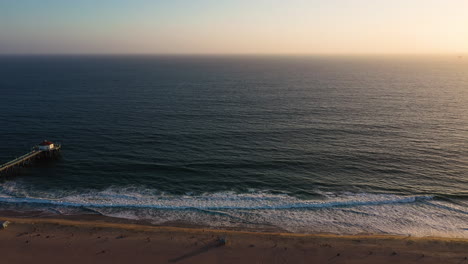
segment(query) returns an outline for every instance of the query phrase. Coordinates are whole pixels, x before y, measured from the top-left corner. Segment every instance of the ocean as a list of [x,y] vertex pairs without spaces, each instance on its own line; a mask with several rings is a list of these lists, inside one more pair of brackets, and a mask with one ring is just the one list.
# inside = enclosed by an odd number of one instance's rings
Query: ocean
[[17,176],[0,179],[0,211],[31,212],[41,216],[94,214],[148,222],[158,225],[193,225],[217,228],[260,230],[271,229],[287,232],[350,234],[385,234],[468,238],[468,59],[455,56],[171,56],[77,56],[0,56],[0,164],[26,153],[45,138],[62,145],[61,158],[23,168]]

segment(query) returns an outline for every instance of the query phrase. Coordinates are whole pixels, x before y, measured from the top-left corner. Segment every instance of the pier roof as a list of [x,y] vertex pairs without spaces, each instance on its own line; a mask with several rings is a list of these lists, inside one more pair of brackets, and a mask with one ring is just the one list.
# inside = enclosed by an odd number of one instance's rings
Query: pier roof
[[45,140],[44,141],[39,144],[39,145],[44,146],[50,145],[53,144],[52,142]]

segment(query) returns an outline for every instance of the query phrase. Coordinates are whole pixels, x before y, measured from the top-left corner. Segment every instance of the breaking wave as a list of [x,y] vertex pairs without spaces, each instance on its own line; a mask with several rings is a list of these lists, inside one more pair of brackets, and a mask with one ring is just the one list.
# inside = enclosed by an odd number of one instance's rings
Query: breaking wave
[[171,195],[148,189],[132,187],[126,188],[110,188],[97,192],[90,191],[80,194],[68,193],[25,193],[24,190],[18,191],[16,186],[2,186],[0,193],[0,202],[11,203],[23,203],[75,207],[104,208],[132,208],[180,210],[184,209],[225,210],[261,210],[302,209],[345,207],[379,205],[403,203],[413,203],[418,201],[431,200],[434,196],[401,196],[389,194],[369,194],[363,193],[357,194],[347,193],[337,196],[311,200],[304,200],[284,194],[273,194],[265,192],[245,193],[223,192],[199,195]]
[[0,203],[3,208],[23,210],[38,210],[54,214],[76,215],[86,213],[96,213],[113,217],[136,220],[143,220],[158,224],[188,223],[216,228],[253,228],[268,227],[290,232],[350,234],[367,233],[411,235],[417,236],[468,237],[468,221],[466,217],[466,207],[427,195],[414,195],[410,196],[391,194],[353,193],[323,193],[317,190],[318,198],[301,199],[287,194],[272,193],[265,191],[253,191],[246,193],[225,192],[198,194],[175,195],[136,186],[123,188],[114,187],[99,191],[92,190],[70,191],[49,191],[37,190],[33,187],[15,182],[6,182],[0,185]]

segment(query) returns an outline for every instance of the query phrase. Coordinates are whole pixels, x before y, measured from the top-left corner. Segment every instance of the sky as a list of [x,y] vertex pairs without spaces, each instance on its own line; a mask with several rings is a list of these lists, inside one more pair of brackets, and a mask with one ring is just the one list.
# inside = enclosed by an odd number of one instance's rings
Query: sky
[[77,1],[57,0],[0,0],[0,54],[349,54],[468,53],[468,0],[181,0],[81,0]]

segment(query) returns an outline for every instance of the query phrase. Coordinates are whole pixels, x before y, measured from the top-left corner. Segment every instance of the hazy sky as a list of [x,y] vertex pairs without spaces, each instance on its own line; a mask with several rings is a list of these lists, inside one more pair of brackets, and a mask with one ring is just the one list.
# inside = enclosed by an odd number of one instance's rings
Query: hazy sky
[[468,53],[468,0],[236,0],[169,0],[165,1],[145,0],[0,0],[0,53]]

